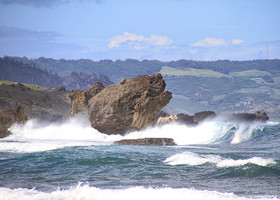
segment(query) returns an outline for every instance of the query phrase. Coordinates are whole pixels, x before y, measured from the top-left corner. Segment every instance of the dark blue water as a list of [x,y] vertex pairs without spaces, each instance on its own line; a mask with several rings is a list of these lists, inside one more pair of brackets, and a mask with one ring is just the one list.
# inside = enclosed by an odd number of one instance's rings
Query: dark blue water
[[[225,199],[260,198],[265,199],[280,198],[280,127],[278,123],[266,125],[262,124],[240,128],[236,125],[225,129],[225,124],[217,125],[223,128],[210,130],[205,126],[205,131],[213,135],[213,140],[202,144],[188,144],[170,147],[131,146],[115,145],[106,137],[100,139],[100,134],[86,140],[89,134],[97,134],[87,132],[81,140],[75,140],[72,136],[71,140],[66,140],[67,134],[60,137],[57,136],[55,140],[42,129],[36,130],[31,126],[12,130],[16,131],[15,136],[0,140],[0,197],[11,199],[15,197],[25,199],[39,197],[35,195],[42,195],[42,199],[65,199],[65,196],[55,196],[53,192],[62,191],[69,193],[75,191],[74,199],[81,199],[79,194],[85,193],[85,199],[90,198],[92,194],[109,195],[114,191],[124,191],[124,198],[130,199],[131,192],[140,196],[149,191],[158,192],[163,195],[167,190],[176,191],[174,199],[193,199],[196,192],[207,200],[207,195],[214,195],[214,199]],[[147,135],[156,131],[160,136],[168,127],[161,129],[152,128]],[[172,129],[178,132],[187,130],[178,125],[173,125]],[[195,129],[186,129],[199,135]],[[32,130],[38,135],[27,134]],[[228,197],[222,196],[229,193],[234,193]],[[212,190],[218,193],[204,193]],[[25,135],[16,139],[17,134]],[[68,130],[68,125],[61,128]],[[201,133],[201,137],[205,137],[205,133]],[[45,127],[49,132],[51,127]],[[86,132],[84,127],[80,132]],[[30,190],[37,194],[30,194]],[[199,136],[193,140],[198,141]]]

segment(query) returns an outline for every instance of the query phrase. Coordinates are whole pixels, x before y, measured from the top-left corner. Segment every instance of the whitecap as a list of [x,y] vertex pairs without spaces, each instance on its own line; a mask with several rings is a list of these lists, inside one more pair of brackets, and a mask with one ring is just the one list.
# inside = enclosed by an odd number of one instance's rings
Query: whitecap
[[232,159],[224,158],[218,155],[213,155],[209,154],[205,155],[201,155],[187,151],[182,153],[176,154],[166,159],[164,162],[170,165],[186,165],[193,166],[202,165],[206,163],[210,163],[214,164],[218,167],[229,167],[242,166],[248,164],[253,164],[261,166],[265,166],[269,165],[276,164],[276,161],[270,158],[266,158],[266,159],[259,157],[254,157],[247,159],[240,159],[236,160]]
[[256,199],[260,200],[279,199],[275,197],[264,197],[260,196],[254,197],[241,197],[236,195],[232,193],[223,193],[215,191],[200,190],[185,188],[178,189],[170,188],[155,188],[135,187],[124,189],[102,189],[90,186],[86,184],[78,184],[77,186],[66,190],[58,190],[51,192],[42,192],[34,189],[18,188],[19,189],[0,188],[0,196],[7,200],[15,200],[13,199],[22,200],[59,200],[63,199],[72,200],[128,200],[134,199],[135,200],[141,200],[145,199],[150,200],[154,199],[167,200],[173,199],[174,200],[183,200],[187,199],[204,200],[206,199],[211,200],[252,200]]

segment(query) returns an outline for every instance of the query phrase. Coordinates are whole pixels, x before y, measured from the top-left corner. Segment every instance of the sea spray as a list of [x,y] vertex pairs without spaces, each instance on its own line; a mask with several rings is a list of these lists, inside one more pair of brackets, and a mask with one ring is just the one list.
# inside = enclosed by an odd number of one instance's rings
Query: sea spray
[[[173,138],[176,144],[181,145],[215,144],[229,142],[232,144],[237,144],[249,140],[254,136],[254,133],[262,128],[263,124],[235,124],[223,121],[207,121],[197,126],[190,127],[182,124],[173,123],[160,126],[149,127],[143,130],[132,132],[124,136],[116,135],[108,135],[98,132],[96,129],[92,128],[88,120],[80,117],[75,117],[61,123],[41,124],[36,120],[30,120],[24,125],[15,124],[9,129],[13,134],[6,138],[0,140],[0,150],[4,151],[23,152],[32,152],[50,150],[66,147],[75,146],[105,145],[109,145],[116,141],[123,139],[154,138]],[[6,141],[5,145],[2,144]]]

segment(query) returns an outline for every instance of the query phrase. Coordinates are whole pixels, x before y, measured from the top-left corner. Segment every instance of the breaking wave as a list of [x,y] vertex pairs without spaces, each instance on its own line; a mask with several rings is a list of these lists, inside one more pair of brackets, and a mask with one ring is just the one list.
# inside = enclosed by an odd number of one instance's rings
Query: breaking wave
[[224,193],[213,191],[190,189],[156,188],[134,187],[126,189],[102,189],[90,186],[86,184],[78,184],[78,185],[67,190],[59,190],[48,193],[39,191],[34,189],[18,188],[19,189],[0,188],[0,196],[4,197],[5,200],[12,200],[16,199],[25,200],[33,200],[37,199],[44,200],[56,200],[60,199],[77,200],[83,199],[84,200],[125,200],[132,199],[139,200],[148,199],[146,200],[155,199],[168,200],[172,199],[177,200],[190,199],[203,200],[207,199],[224,200],[252,200],[257,199],[259,200],[278,199],[278,198],[271,196],[243,197],[239,197],[232,193]]
[[218,155],[199,155],[195,153],[189,152],[182,152],[184,153],[177,154],[170,157],[165,160],[164,162],[170,165],[187,165],[191,166],[202,165],[206,163],[210,163],[214,164],[218,167],[231,167],[242,166],[248,164],[253,164],[261,166],[264,166],[276,164],[276,161],[270,158],[266,158],[266,159],[259,157],[254,157],[247,159],[240,159],[236,160],[232,159],[224,158]]
[[187,127],[189,126],[174,123],[161,126],[154,126],[141,131],[135,131],[124,136],[118,135],[109,135],[103,134],[92,128],[88,120],[87,119],[73,118],[60,124],[53,123],[46,125],[42,125],[35,120],[29,120],[26,124],[22,125],[15,124],[9,129],[13,134],[3,139],[0,139],[0,151],[25,152],[45,151],[72,146],[80,146],[109,145],[118,140],[125,139],[132,139],[152,137],[161,138],[173,138],[176,144],[181,145],[212,144],[215,143],[226,143],[237,144],[249,140],[261,131],[265,124],[234,124],[222,121],[211,121],[205,122],[195,127]]

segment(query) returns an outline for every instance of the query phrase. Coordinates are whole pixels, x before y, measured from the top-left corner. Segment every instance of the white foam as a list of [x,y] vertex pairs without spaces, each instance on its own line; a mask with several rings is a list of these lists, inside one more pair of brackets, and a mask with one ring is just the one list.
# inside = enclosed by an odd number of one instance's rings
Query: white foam
[[158,138],[160,137],[173,138],[176,144],[181,145],[207,144],[211,143],[215,141],[219,138],[224,136],[229,130],[233,126],[228,126],[227,124],[216,122],[210,121],[212,122],[207,122],[203,123],[199,126],[191,127],[184,125],[174,123],[156,127],[148,128],[142,131],[137,131],[129,134],[123,138],[126,139],[132,139],[150,137],[154,137]]
[[[252,136],[254,131],[260,127],[256,124],[250,125],[236,125],[220,121],[210,121],[202,123],[198,126],[192,127],[175,123],[162,126],[151,127],[141,131],[136,131],[124,136],[116,135],[109,135],[103,134],[92,128],[88,120],[88,119],[73,118],[60,124],[55,124],[41,125],[35,120],[30,120],[24,125],[14,125],[9,129],[13,134],[6,138],[0,140],[0,151],[30,152],[43,151],[72,146],[83,146],[98,145],[111,144],[115,141],[123,139],[132,139],[152,137],[160,138],[162,137],[169,138],[173,138],[176,144],[181,145],[195,145],[225,142],[225,138],[233,138],[231,143],[234,144],[240,143],[249,140]],[[237,130],[233,130],[233,127],[237,127]]]
[[49,193],[45,192],[41,192],[34,189],[26,189],[20,188],[18,189],[0,188],[0,196],[4,198],[4,200],[15,200],[13,199],[22,200],[59,200],[63,199],[72,200],[132,200],[144,200],[142,199],[151,200],[157,199],[164,200],[183,200],[188,199],[203,200],[207,199],[208,200],[251,200],[255,199],[262,200],[275,199],[279,199],[275,197],[241,197],[237,196],[232,193],[224,193],[213,191],[189,189],[181,188],[183,189],[161,188],[154,188],[134,187],[126,189],[100,189],[95,187],[91,187],[87,185],[83,185],[79,184],[78,186],[71,188],[67,190],[59,190]]
[[191,166],[202,165],[206,163],[210,163],[214,164],[218,167],[227,167],[242,166],[250,163],[253,164],[261,166],[266,166],[272,164],[276,164],[276,163],[273,159],[269,158],[265,159],[260,157],[254,157],[247,159],[241,159],[235,160],[231,159],[227,159],[217,155],[200,155],[195,153],[189,152],[182,152],[184,153],[177,154],[170,157],[165,160],[164,162],[170,165],[187,165]]
[[13,134],[5,138],[0,140],[0,151],[25,152],[33,152],[44,151],[67,147],[76,146],[82,146],[101,145],[112,144],[112,142],[116,140],[121,139],[121,135],[111,135],[111,136],[103,134],[92,128],[87,120],[77,118],[73,118],[61,124],[50,124],[46,126],[42,126],[35,120],[29,120],[26,124],[22,125],[15,124],[9,129]]

